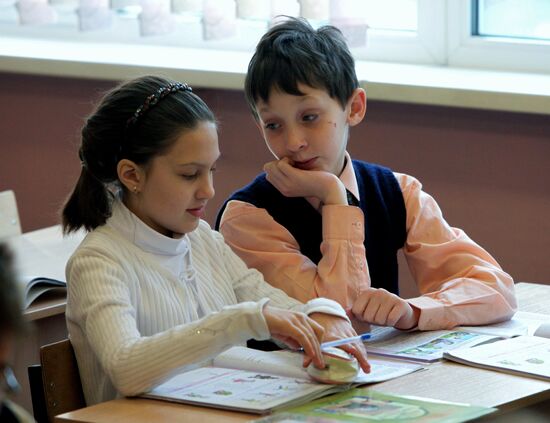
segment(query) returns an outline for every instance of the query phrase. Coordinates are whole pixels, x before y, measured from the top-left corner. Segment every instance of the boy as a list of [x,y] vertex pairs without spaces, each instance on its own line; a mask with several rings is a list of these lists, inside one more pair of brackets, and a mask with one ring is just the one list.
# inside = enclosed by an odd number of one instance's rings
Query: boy
[[[291,19],[273,27],[263,36],[250,63],[245,84],[245,94],[266,144],[276,159],[264,166],[264,173],[230,197],[218,215],[217,226],[233,249],[248,265],[261,271],[267,281],[301,301],[321,296],[337,300],[347,311],[359,332],[363,323],[391,326],[400,329],[445,329],[460,325],[490,324],[511,318],[516,308],[513,281],[487,252],[475,243],[462,231],[448,225],[434,199],[421,190],[421,184],[413,177],[391,171],[383,167],[351,159],[346,150],[349,128],[360,123],[366,113],[366,93],[359,87],[352,56],[339,29],[328,26],[315,30],[304,20]],[[402,248],[422,296],[406,300],[398,296],[397,252]]]

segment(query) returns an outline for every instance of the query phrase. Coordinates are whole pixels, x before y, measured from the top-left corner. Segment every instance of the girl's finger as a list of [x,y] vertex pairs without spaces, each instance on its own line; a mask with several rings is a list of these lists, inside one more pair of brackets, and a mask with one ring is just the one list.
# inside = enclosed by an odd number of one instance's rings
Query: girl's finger
[[325,331],[324,327],[317,322],[315,320],[308,317],[308,323],[309,325],[313,330],[319,342],[322,342],[324,337]]
[[344,345],[340,346],[341,349],[354,356],[365,373],[370,373],[371,367],[367,360],[367,354],[363,346],[358,346],[354,344],[350,344],[348,345]]
[[[299,335],[302,339],[301,343],[306,355],[310,356],[315,366],[319,368],[324,368],[325,366],[320,346],[320,342],[316,334],[311,325],[308,324],[308,320],[304,322],[300,322],[300,326]],[[309,318],[306,319],[310,320]]]

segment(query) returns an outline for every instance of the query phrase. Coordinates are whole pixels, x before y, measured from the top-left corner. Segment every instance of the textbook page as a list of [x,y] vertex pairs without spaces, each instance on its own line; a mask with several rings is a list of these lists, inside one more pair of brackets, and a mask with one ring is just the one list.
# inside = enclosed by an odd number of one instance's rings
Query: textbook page
[[371,339],[365,342],[365,346],[368,352],[375,354],[393,357],[397,357],[420,361],[430,362],[442,359],[444,352],[457,348],[469,347],[495,340],[500,339],[500,337],[459,330],[422,331],[406,332],[395,329],[391,327],[383,327],[371,325]]
[[56,294],[62,298],[66,296],[65,265],[72,252],[72,246],[69,242],[68,251],[61,251],[59,247],[52,250],[44,250],[22,236],[9,239],[9,245],[14,252],[17,278],[23,301],[23,308],[26,309],[38,298],[50,291]]
[[36,277],[25,283],[27,284],[24,291],[23,308],[25,309],[29,308],[32,303],[39,298],[56,298],[62,299],[66,298],[67,290],[66,282],[45,278]]
[[61,298],[66,297],[65,267],[68,260],[84,237],[84,232],[80,231],[63,237],[60,225],[13,237],[6,240],[15,257],[15,268],[20,289],[23,300],[23,305],[26,310],[33,302],[45,294]]
[[448,359],[457,362],[468,365],[529,376],[546,380],[550,380],[550,339],[536,336],[521,336],[502,340],[490,344],[478,346],[473,348],[461,349],[446,352],[444,356]]
[[547,322],[540,324],[536,330],[534,331],[533,335],[546,338],[550,338],[550,322]]
[[155,388],[149,393],[142,395],[143,397],[240,411],[264,414],[282,406],[291,406],[307,402],[325,395],[349,389],[350,385],[332,385],[320,384],[310,380],[273,375],[263,372],[252,372],[241,370],[216,367],[202,367],[176,376]]
[[297,378],[309,379],[306,369],[303,366],[303,355],[300,353],[277,351],[272,351],[268,352],[245,347],[236,346],[228,349],[214,358],[213,365],[217,367],[231,368],[235,369],[253,371],[262,371],[262,372]]
[[279,413],[257,420],[258,423],[280,423],[301,422],[322,423],[346,421],[355,422],[379,422],[456,423],[468,421],[496,411],[496,408],[490,408],[417,397],[386,394],[369,389],[358,388],[317,400],[311,403],[293,408],[286,408]]
[[550,316],[539,313],[525,312],[517,311],[510,320],[491,325],[479,326],[463,326],[456,328],[457,330],[481,333],[498,336],[503,338],[507,338],[522,335],[533,335],[536,330],[542,325],[550,320]]
[[[269,352],[240,347],[232,347],[213,359],[212,367],[205,367],[180,374],[155,388],[143,397],[252,412],[265,413],[282,406],[296,405],[332,393],[349,389],[352,384],[338,385],[321,384],[312,380],[303,366],[303,353],[287,351],[277,351]],[[421,365],[404,362],[393,362],[381,359],[369,359],[372,369],[368,375],[361,370],[354,381],[354,385],[384,381],[423,369]]]
[[[275,351],[269,352],[251,349],[244,347],[234,347],[225,351],[214,359],[213,364],[218,367],[233,368],[242,370],[257,371],[291,377],[309,379],[306,369],[302,366],[303,358],[303,354],[290,351]],[[364,384],[384,381],[392,379],[423,369],[421,365],[414,363],[390,361],[378,358],[376,360],[369,356],[369,362],[371,365],[371,372],[367,374],[361,369],[353,383],[358,384]]]

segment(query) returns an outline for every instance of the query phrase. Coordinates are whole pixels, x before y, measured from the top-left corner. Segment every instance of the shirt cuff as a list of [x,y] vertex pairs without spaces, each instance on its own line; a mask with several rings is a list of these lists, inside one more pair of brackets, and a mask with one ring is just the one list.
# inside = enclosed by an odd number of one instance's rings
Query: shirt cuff
[[326,298],[318,298],[308,301],[303,307],[303,312],[308,315],[319,312],[340,317],[346,320],[351,323],[349,318],[341,305],[334,301]]
[[406,300],[409,304],[420,309],[420,314],[418,324],[415,329],[422,330],[435,330],[445,328],[447,324],[445,317],[445,308],[441,303],[429,297],[423,296],[418,297]]
[[263,298],[256,302],[243,302],[239,304],[239,308],[244,309],[246,318],[248,325],[251,330],[250,336],[247,336],[246,339],[253,338],[257,340],[267,340],[271,337],[267,323],[263,314],[263,307],[270,301],[269,298]]
[[363,242],[364,238],[364,216],[361,208],[341,205],[325,205],[322,209],[323,239],[333,239],[356,240]]

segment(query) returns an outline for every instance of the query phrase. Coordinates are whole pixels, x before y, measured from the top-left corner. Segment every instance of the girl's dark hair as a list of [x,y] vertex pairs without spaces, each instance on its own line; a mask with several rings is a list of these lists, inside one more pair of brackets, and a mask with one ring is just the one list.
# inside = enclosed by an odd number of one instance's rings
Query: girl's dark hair
[[62,211],[62,223],[65,234],[83,228],[89,231],[105,223],[111,212],[112,195],[106,186],[118,182],[117,165],[121,159],[128,159],[140,165],[147,165],[151,159],[166,152],[181,134],[182,130],[193,130],[201,121],[215,122],[215,117],[206,104],[185,84],[156,76],[145,76],[133,80],[116,87],[105,95],[92,115],[88,117],[81,133],[82,137],[79,156],[82,166],[81,173],[74,190],[66,202]]
[[1,324],[0,337],[0,341],[5,335],[16,334],[24,329],[24,325],[21,308],[20,295],[16,284],[15,273],[13,267],[13,257],[8,247],[4,244],[0,244],[0,320]]
[[304,19],[285,16],[286,20],[272,27],[261,39],[249,64],[245,84],[245,95],[248,104],[257,120],[256,103],[260,99],[266,103],[273,88],[292,95],[304,95],[298,88],[298,84],[303,84],[313,88],[324,90],[344,108],[354,91],[359,85],[355,70],[355,62],[342,33],[338,28],[328,25],[315,29]]

